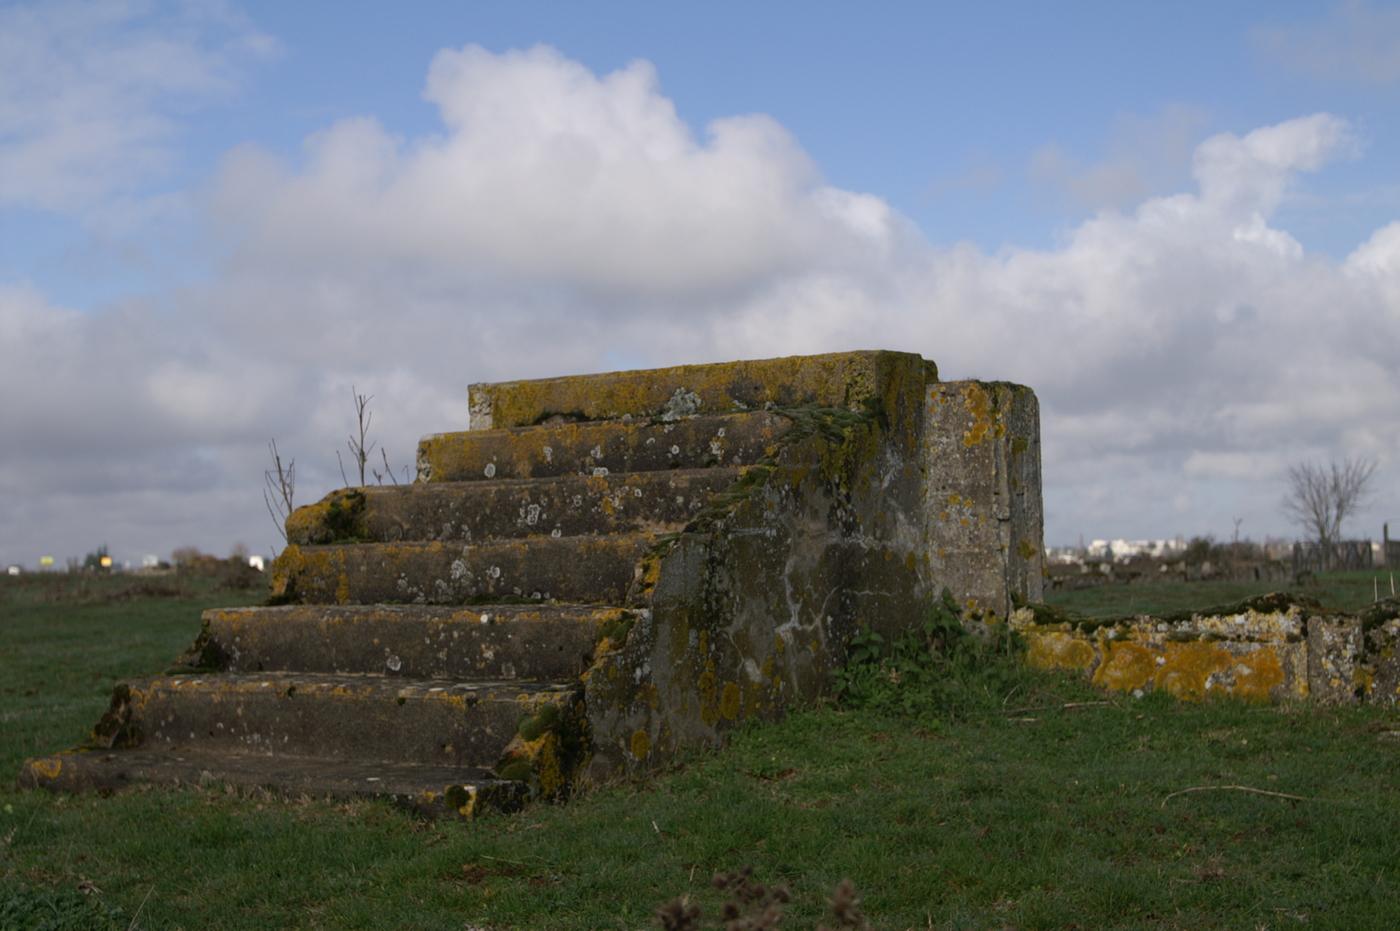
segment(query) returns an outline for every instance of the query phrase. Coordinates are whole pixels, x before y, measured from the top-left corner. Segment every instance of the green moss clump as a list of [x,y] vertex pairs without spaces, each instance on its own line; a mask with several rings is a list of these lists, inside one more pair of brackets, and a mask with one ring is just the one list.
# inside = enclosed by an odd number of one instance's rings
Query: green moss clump
[[604,623],[599,632],[599,640],[607,639],[616,645],[623,643],[635,622],[635,615],[630,612],[623,612]]
[[549,731],[555,729],[560,721],[560,715],[557,706],[547,705],[535,714],[522,718],[517,727],[517,733],[524,741],[533,742]]
[[1358,615],[1362,623],[1363,630],[1369,631],[1379,627],[1389,621],[1400,619],[1400,598],[1391,597],[1374,603],[1361,610]]
[[501,779],[520,782],[526,782],[530,779],[532,772],[529,760],[517,759],[504,764],[497,768],[497,776]]
[[346,489],[332,495],[327,504],[325,515],[325,526],[332,543],[362,542],[370,538],[364,521],[366,505],[366,495],[358,489]]
[[1315,598],[1286,592],[1277,592],[1248,598],[1238,602],[1195,610],[1184,610],[1160,616],[1160,620],[1169,623],[1178,623],[1188,621],[1197,616],[1229,616],[1247,613],[1251,611],[1261,613],[1285,613],[1295,606],[1302,609],[1304,618],[1324,612],[1321,605]]

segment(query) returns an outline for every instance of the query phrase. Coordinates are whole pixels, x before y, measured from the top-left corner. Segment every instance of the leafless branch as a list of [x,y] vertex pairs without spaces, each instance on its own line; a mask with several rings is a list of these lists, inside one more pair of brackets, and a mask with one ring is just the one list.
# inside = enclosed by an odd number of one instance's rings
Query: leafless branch
[[[352,384],[352,394],[356,415],[357,434],[352,434],[347,441],[347,447],[352,458],[353,465],[358,471],[358,486],[366,485],[366,469],[369,458],[376,444],[372,441],[367,442],[369,431],[372,421],[372,412],[368,405],[374,396],[359,394]],[[342,465],[342,475],[344,478],[344,470]]]
[[268,442],[272,461],[272,468],[265,470],[263,496],[268,512],[284,541],[287,542],[286,521],[294,509],[295,467],[294,459],[289,459],[284,465],[274,438]]
[[383,485],[386,477],[392,485],[398,485],[399,482],[388,460],[386,451],[381,447],[381,458],[383,463],[384,469],[382,473],[376,469],[371,470],[377,484]]
[[1342,524],[1359,509],[1369,495],[1369,483],[1377,466],[1373,460],[1347,458],[1339,463],[1335,460],[1326,464],[1302,463],[1290,466],[1287,472],[1288,489],[1283,502],[1284,512],[1310,537],[1325,547],[1340,540]]

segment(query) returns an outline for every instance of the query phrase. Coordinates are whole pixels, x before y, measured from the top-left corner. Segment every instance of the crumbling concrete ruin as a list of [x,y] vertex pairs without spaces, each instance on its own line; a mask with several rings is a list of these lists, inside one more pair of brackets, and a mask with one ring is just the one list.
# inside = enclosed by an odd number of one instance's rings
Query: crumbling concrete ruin
[[1080,672],[1101,688],[1140,695],[1157,689],[1191,701],[1218,695],[1260,702],[1307,698],[1332,705],[1362,701],[1394,705],[1400,698],[1400,600],[1380,601],[1354,616],[1326,610],[1314,600],[1297,595],[1273,594],[1218,608],[1166,617],[1140,616],[1104,620],[1072,618],[1041,606],[1025,606],[1012,612],[1011,623],[1026,641],[1028,662],[1041,668]]
[[236,784],[322,795],[390,797],[421,810],[461,813],[563,796],[578,784],[661,765],[688,749],[717,744],[738,721],[771,718],[828,692],[853,636],[865,626],[891,639],[921,623],[948,591],[970,624],[1010,624],[1024,639],[1031,664],[1086,674],[1099,687],[1140,694],[1157,688],[1188,700],[1220,695],[1252,700],[1395,701],[1400,694],[1400,602],[1382,602],[1357,617],[1340,616],[1304,599],[1278,595],[1192,615],[1088,621],[1041,606],[1042,526],[1038,405],[1030,389],[1005,383],[939,381],[934,364],[914,355],[878,350],[471,386],[470,430],[422,439],[414,485],[343,489],[293,513],[286,524],[291,543],[275,563],[268,606],[206,611],[203,630],[177,670],[119,686],[87,746],[27,762],[21,783],[58,789],[114,789],[133,782]]
[[971,617],[997,623],[1041,594],[1042,521],[1037,401],[1029,389],[1004,383],[939,381],[934,364],[912,354],[871,351],[471,386],[469,431],[425,437],[413,485],[343,489],[293,513],[287,523],[290,544],[274,565],[270,605],[206,612],[203,631],[178,670],[119,686],[88,747],[27,762],[21,781],[60,789],[113,788],[135,781],[233,783],[319,794],[388,796],[424,809],[471,813],[483,804],[510,807],[528,797],[559,797],[576,784],[663,764],[682,750],[716,744],[740,720],[770,717],[827,693],[852,637],[863,625],[892,636],[920,622],[947,588]]

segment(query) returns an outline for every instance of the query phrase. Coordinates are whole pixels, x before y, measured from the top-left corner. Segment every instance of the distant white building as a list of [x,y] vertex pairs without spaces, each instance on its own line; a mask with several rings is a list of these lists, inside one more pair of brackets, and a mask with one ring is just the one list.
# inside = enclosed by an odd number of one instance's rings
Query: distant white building
[[248,561],[249,566],[261,572],[265,570],[265,561],[263,555],[254,554],[249,556]]
[[1087,548],[1087,557],[1092,558],[1125,562],[1137,556],[1147,556],[1155,558],[1166,559],[1185,551],[1186,544],[1183,538],[1177,537],[1172,539],[1138,540],[1117,539],[1111,540],[1098,539],[1091,541]]

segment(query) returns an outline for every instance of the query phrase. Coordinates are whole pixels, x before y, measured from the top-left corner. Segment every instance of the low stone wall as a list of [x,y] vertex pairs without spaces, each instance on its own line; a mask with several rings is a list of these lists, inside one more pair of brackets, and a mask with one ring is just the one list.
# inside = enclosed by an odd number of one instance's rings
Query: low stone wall
[[1256,701],[1307,699],[1328,703],[1374,702],[1400,705],[1400,600],[1381,601],[1355,616],[1325,611],[1312,599],[1284,594],[1265,596],[1223,608],[1167,617],[1140,616],[1106,620],[1074,618],[1042,606],[1019,608],[1009,621],[1026,641],[1029,663],[1038,668],[1081,672],[1100,688],[1139,695],[1159,689],[1186,700],[1200,700],[1217,695]]

